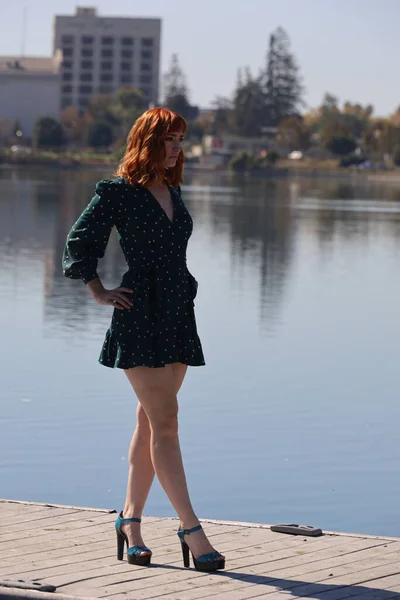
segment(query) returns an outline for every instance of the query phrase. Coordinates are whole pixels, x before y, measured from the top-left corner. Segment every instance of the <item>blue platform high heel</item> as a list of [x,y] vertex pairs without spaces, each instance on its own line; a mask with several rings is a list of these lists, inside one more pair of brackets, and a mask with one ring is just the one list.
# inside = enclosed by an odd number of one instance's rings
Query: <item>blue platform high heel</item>
[[[144,546],[136,546],[129,547],[127,535],[121,530],[122,525],[129,522],[141,523],[141,518],[123,518],[122,510],[115,522],[115,526],[117,537],[117,556],[118,560],[123,560],[124,546],[126,542],[127,552],[127,560],[129,564],[144,566],[150,565],[151,560],[151,550]],[[150,554],[141,555],[142,552],[146,552]]]
[[[225,559],[219,552],[216,551],[202,555],[196,559],[192,552],[192,559],[196,570],[201,571],[210,572],[226,568],[225,567]],[[203,526],[199,525],[190,529],[185,529],[179,528],[178,533],[181,543],[184,566],[188,567],[190,566],[189,555],[189,548],[183,537],[192,533],[201,530]]]

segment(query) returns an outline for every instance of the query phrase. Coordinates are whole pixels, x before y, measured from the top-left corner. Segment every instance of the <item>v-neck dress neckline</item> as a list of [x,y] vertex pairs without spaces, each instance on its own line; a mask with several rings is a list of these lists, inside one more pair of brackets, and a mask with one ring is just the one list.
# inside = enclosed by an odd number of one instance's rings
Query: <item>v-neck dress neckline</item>
[[176,205],[173,190],[168,184],[166,184],[167,188],[169,191],[172,204],[173,213],[172,214],[172,221],[169,217],[167,213],[155,196],[149,189],[150,188],[144,188],[147,192],[148,194],[151,198],[158,206],[161,211],[168,221],[171,226],[173,226],[176,222]]

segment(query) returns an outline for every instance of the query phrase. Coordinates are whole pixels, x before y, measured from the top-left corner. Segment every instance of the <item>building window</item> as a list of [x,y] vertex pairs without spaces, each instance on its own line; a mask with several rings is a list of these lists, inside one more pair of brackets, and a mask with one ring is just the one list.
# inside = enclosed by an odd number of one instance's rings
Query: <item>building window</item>
[[151,83],[152,79],[152,76],[150,75],[141,75],[140,78],[140,83],[147,84]]
[[72,89],[72,85],[68,84],[62,86],[62,93],[72,93],[73,87]]
[[69,44],[73,44],[74,42],[74,36],[70,35],[63,35],[61,39],[61,43],[64,44],[68,45]]
[[114,79],[113,78],[112,74],[108,74],[108,73],[106,74],[101,74],[100,79],[101,82],[110,82]]
[[68,60],[69,61],[63,61],[62,64],[63,69],[67,69],[72,68],[73,64],[72,61]]
[[62,80],[65,81],[72,81],[73,78],[72,73],[68,72],[64,72],[62,75]]
[[91,85],[80,85],[79,88],[79,92],[82,94],[91,94],[93,91],[93,89]]
[[123,83],[132,83],[132,76],[129,74],[122,74],[120,78],[120,82]]
[[85,82],[91,82],[92,80],[92,73],[82,73],[80,76],[80,81]]
[[84,60],[86,61],[81,61],[81,69],[92,69],[93,67],[93,63],[92,61]]
[[140,88],[144,96],[147,98],[150,96],[151,92],[150,88],[146,87],[142,87]]
[[125,49],[121,50],[121,58],[127,59],[131,59],[133,55],[133,51],[129,49]]
[[108,93],[112,93],[113,89],[113,87],[108,85],[101,85],[103,86],[99,86],[98,91],[100,93],[106,94]]
[[101,53],[102,58],[112,58],[113,56],[113,50],[111,49],[103,49],[102,48]]
[[102,37],[102,39],[101,41],[103,45],[112,45],[114,42],[114,38],[112,37]]
[[94,40],[93,36],[83,36],[82,35],[81,40],[82,45],[92,45]]
[[134,43],[134,39],[129,37],[123,37],[121,40],[122,47],[123,46],[132,46]]
[[145,47],[153,47],[154,40],[153,39],[153,38],[142,38],[142,46]]
[[73,55],[73,47],[63,47],[62,49],[63,57],[72,57]]
[[132,69],[132,63],[130,62],[121,62],[120,67],[122,72],[123,71],[131,71]]
[[79,100],[79,105],[80,107],[84,107],[88,106],[89,100],[87,97],[80,97]]
[[151,63],[142,62],[141,65],[141,71],[148,72],[152,70],[152,66]]
[[110,61],[102,61],[101,64],[101,69],[105,71],[108,70],[112,70],[112,62]]
[[147,59],[152,59],[153,57],[153,55],[152,51],[146,50],[142,50],[141,54],[141,58],[146,60]]
[[81,56],[85,58],[89,58],[93,57],[93,50],[91,49],[86,48],[82,48],[81,52]]
[[62,98],[61,103],[61,107],[64,108],[68,107],[73,105],[72,98],[73,97],[66,96]]

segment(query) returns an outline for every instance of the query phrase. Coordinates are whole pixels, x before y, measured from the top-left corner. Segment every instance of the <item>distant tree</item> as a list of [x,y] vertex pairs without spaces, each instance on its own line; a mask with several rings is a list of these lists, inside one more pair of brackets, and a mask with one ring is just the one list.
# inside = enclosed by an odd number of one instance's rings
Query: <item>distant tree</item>
[[400,127],[400,105],[391,116],[390,114],[389,121],[392,125],[396,127]]
[[290,150],[299,150],[303,151],[308,149],[310,145],[310,133],[304,122],[303,118],[299,116],[285,117],[280,123],[278,129],[277,140],[280,146],[284,147]]
[[393,162],[396,166],[400,166],[400,144],[397,144],[394,149],[392,157]]
[[251,137],[256,137],[261,135],[265,114],[265,101],[261,79],[252,77],[249,69],[246,69],[244,82],[239,76],[238,86],[235,92],[233,103],[233,120],[236,131],[239,135]]
[[90,125],[91,119],[88,113],[81,114],[79,110],[72,106],[70,106],[62,110],[60,117],[61,122],[67,142],[77,145],[82,145],[86,142],[88,126]]
[[166,102],[178,95],[182,95],[188,97],[188,91],[185,74],[180,66],[178,56],[177,54],[172,54],[169,70],[164,74],[164,100]]
[[133,109],[142,110],[146,108],[147,104],[144,97],[142,92],[138,89],[134,88],[120,88],[117,93],[117,102],[120,107],[124,110],[129,110]]
[[269,151],[266,156],[265,159],[266,163],[272,166],[276,164],[280,157],[278,153],[275,151]]
[[303,104],[302,97],[304,90],[299,74],[299,70],[294,56],[290,51],[290,40],[288,35],[283,28],[279,27],[270,35],[266,69],[263,78],[263,84],[265,99],[265,124],[269,126],[277,126],[283,118],[298,113],[300,106]]
[[332,153],[339,156],[343,156],[349,154],[355,150],[357,146],[356,142],[350,137],[342,136],[334,136],[327,142],[326,147]]
[[238,172],[242,172],[251,169],[253,165],[253,160],[252,155],[244,151],[242,151],[233,157],[230,162],[229,166],[232,171]]
[[88,114],[93,121],[100,121],[108,123],[111,127],[115,128],[120,125],[120,119],[116,112],[116,98],[110,94],[95,94],[90,99],[87,110]]
[[90,124],[88,132],[88,145],[95,148],[110,147],[114,140],[113,129],[107,122],[95,121]]
[[177,54],[173,54],[172,57],[169,69],[164,77],[164,105],[171,110],[181,115],[186,119],[191,120],[195,119],[199,113],[198,107],[192,106],[189,101],[189,94],[185,74],[180,66]]
[[320,114],[322,118],[326,115],[330,116],[332,114],[339,114],[340,110],[338,106],[338,98],[329,93],[325,93],[320,109]]
[[365,149],[371,154],[375,155],[376,159],[382,160],[385,154],[389,154],[393,155],[397,145],[400,145],[400,126],[393,125],[392,116],[390,119],[378,118],[371,120],[365,133],[363,141]]
[[213,107],[213,112],[211,122],[211,129],[210,133],[214,135],[219,135],[228,132],[232,127],[233,107],[232,102],[230,99],[218,96],[212,103]]
[[343,105],[342,116],[345,125],[353,137],[358,140],[362,138],[368,127],[369,121],[373,113],[373,109],[372,105],[368,105],[364,108],[360,103],[354,104],[347,102]]
[[32,139],[34,147],[41,148],[60,148],[65,142],[65,137],[61,123],[57,120],[51,117],[39,117],[35,122],[33,130]]
[[113,127],[116,136],[125,139],[129,131],[135,122],[147,107],[148,104],[141,91],[135,88],[122,88],[118,90],[116,99],[112,110],[119,123],[117,127]]

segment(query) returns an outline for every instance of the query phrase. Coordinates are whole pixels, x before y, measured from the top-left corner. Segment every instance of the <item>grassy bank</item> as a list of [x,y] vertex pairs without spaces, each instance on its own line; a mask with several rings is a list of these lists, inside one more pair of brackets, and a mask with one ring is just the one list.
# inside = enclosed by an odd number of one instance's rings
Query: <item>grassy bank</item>
[[[349,168],[339,167],[337,159],[328,159],[320,160],[313,158],[305,158],[298,161],[286,159],[281,159],[272,167],[255,171],[236,173],[236,175],[242,175],[246,178],[252,177],[257,178],[286,177],[300,176],[309,177],[357,177],[380,181],[386,181],[400,184],[400,169],[382,170]],[[22,152],[11,152],[8,148],[0,151],[0,167],[27,166],[46,166],[54,168],[93,168],[110,167],[113,171],[120,160],[120,153],[115,152],[111,153],[80,152],[66,151],[61,152],[38,150],[32,150],[28,153]],[[226,168],[207,166],[197,163],[186,163],[185,168],[190,170],[214,172],[226,172]]]

